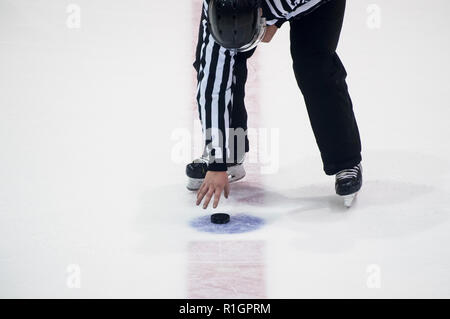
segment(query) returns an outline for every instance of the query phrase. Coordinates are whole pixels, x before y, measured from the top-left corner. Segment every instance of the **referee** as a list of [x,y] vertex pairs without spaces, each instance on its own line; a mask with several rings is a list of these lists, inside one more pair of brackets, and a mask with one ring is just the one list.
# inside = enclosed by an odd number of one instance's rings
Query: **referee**
[[344,197],[346,206],[350,205],[362,185],[361,148],[360,136],[346,82],[347,73],[336,52],[345,13],[346,0],[204,0],[194,67],[197,72],[197,101],[205,144],[203,155],[186,166],[189,190],[197,190],[197,204],[206,209],[213,198],[214,209],[218,205],[222,192],[227,199],[229,192],[229,183],[243,178],[246,174],[243,165],[245,154],[249,149],[247,134],[247,114],[244,103],[245,85],[247,78],[247,59],[251,57],[260,42],[270,42],[275,33],[284,23],[289,22],[290,28],[291,55],[293,60],[293,68],[298,85],[303,95],[314,134],[321,154],[324,170],[327,175],[336,175],[335,189],[337,194]]

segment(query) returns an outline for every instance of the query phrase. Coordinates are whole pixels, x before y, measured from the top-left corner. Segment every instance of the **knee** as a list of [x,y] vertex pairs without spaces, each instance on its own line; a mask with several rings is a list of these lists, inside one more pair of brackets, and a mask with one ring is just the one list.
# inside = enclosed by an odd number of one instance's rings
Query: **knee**
[[333,85],[346,79],[347,74],[337,54],[333,53],[319,53],[314,55],[300,56],[294,59],[293,66],[294,72],[298,83],[301,88],[315,87],[320,86]]

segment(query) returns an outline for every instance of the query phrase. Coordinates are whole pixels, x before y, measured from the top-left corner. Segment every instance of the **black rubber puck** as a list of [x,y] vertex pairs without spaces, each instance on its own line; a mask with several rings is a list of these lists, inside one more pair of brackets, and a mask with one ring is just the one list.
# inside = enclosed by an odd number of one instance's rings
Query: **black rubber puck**
[[225,224],[229,222],[230,220],[230,215],[223,213],[216,213],[211,215],[211,222],[215,224]]

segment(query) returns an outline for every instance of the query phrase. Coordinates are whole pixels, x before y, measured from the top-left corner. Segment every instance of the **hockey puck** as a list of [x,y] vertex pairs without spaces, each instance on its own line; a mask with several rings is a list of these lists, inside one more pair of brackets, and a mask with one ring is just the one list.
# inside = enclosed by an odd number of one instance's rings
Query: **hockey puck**
[[229,222],[230,220],[230,215],[223,213],[216,213],[211,215],[211,222],[215,224],[225,224]]

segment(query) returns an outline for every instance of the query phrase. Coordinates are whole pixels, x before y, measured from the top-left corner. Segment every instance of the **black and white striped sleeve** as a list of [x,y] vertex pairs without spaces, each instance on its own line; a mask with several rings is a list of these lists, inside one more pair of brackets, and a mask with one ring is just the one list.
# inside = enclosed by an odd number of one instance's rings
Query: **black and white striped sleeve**
[[270,26],[271,25],[276,25],[279,29],[286,20],[280,11],[276,9],[275,3],[271,0],[267,0],[269,1],[262,1],[262,7],[263,15],[266,19],[266,24]]
[[199,42],[197,48],[196,61],[194,65],[197,71],[197,101],[199,110],[206,150],[210,159],[208,170],[215,171],[226,171],[226,160],[229,153],[228,140],[229,133],[230,113],[232,106],[232,89],[234,60],[235,52],[221,47],[212,37],[208,29],[208,1],[204,0],[202,16],[199,34]]

